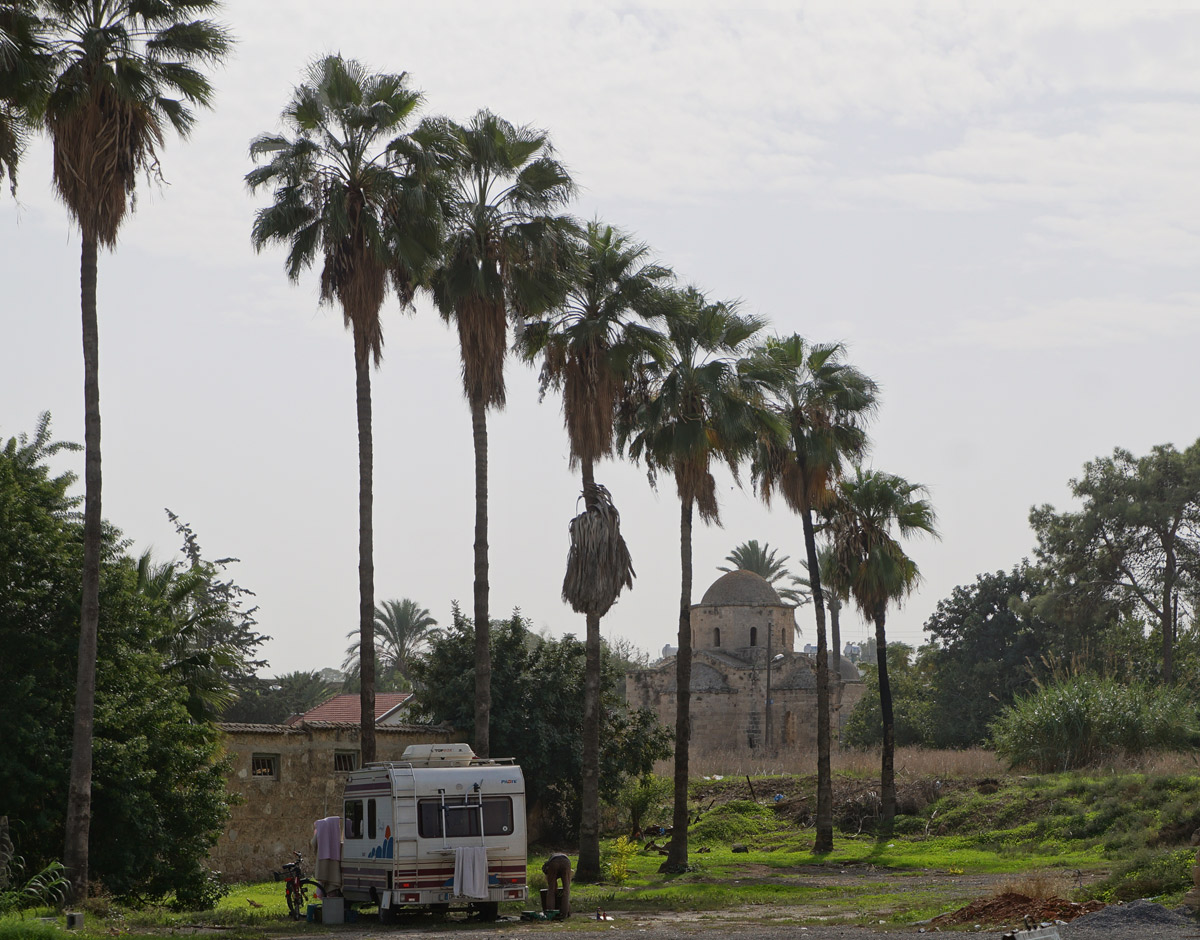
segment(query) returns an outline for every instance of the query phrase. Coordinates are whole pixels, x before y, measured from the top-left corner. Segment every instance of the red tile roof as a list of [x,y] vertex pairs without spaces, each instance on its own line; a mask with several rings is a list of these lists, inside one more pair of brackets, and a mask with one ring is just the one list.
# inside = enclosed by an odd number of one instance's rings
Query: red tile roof
[[[359,722],[361,718],[361,709],[360,696],[355,693],[337,695],[295,719],[290,720],[289,725],[299,721],[342,722]],[[375,697],[375,717],[377,721],[386,714],[412,697],[411,691],[403,693],[377,693]]]

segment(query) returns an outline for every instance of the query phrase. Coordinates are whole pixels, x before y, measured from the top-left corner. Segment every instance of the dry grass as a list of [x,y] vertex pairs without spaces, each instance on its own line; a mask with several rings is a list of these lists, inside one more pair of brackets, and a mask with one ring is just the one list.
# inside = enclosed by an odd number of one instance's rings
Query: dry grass
[[[897,749],[895,759],[896,777],[929,775],[943,777],[986,777],[1003,775],[1006,769],[993,752],[980,749],[949,751],[910,747]],[[795,749],[782,750],[771,756],[747,756],[731,750],[692,756],[689,769],[692,777],[719,775],[753,775],[816,774],[816,751]],[[870,777],[878,775],[881,759],[879,751],[835,751],[831,758],[832,772]],[[670,760],[659,762],[655,769],[657,774],[670,776],[674,768]]]
[[998,897],[1007,894],[1016,894],[1035,899],[1068,898],[1077,886],[1077,878],[1075,874],[1057,870],[1041,870],[1028,873],[1014,875],[998,884],[993,894]]

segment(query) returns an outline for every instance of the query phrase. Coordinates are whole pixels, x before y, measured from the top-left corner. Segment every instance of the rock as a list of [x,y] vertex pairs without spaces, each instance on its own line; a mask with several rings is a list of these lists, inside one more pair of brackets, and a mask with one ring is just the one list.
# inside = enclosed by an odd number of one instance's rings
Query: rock
[[750,851],[748,846],[744,844],[740,843],[736,843],[732,845],[731,850],[734,853],[747,853]]

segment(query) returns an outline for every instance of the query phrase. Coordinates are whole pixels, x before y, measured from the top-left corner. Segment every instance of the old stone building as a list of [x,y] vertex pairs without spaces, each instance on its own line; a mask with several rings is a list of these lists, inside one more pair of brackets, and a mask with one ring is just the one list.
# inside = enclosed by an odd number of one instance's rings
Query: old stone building
[[[341,800],[346,774],[360,765],[359,695],[338,696],[288,724],[221,724],[225,752],[231,764],[227,790],[239,798],[231,808],[231,819],[210,855],[210,866],[232,881],[269,879],[295,851],[303,852],[310,873],[316,865],[309,845],[314,819],[341,814]],[[403,723],[403,705],[409,694],[380,694],[376,701],[376,756],[379,761],[399,760],[409,744],[444,743],[462,739],[447,728]]]
[[[816,749],[816,665],[813,658],[794,650],[796,627],[793,608],[784,605],[772,586],[756,573],[740,570],[725,574],[710,586],[699,603],[691,607],[691,641],[693,653],[691,682],[692,754],[743,752],[748,756],[786,749]],[[653,709],[664,724],[674,727],[677,701],[676,662],[674,656],[626,676],[629,705]],[[863,693],[863,683],[855,666],[839,655],[840,669],[829,671],[833,734],[836,739],[841,725]]]

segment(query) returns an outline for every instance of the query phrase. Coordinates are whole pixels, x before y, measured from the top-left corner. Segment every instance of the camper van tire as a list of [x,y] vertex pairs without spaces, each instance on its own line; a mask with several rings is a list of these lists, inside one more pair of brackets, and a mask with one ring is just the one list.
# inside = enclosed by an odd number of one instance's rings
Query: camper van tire
[[498,902],[479,902],[472,905],[473,910],[478,913],[480,921],[492,922],[497,921],[499,914],[499,906]]

